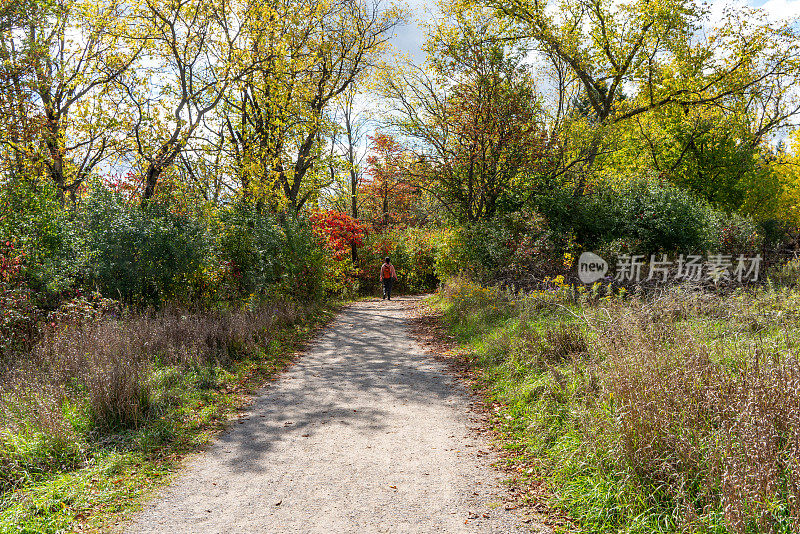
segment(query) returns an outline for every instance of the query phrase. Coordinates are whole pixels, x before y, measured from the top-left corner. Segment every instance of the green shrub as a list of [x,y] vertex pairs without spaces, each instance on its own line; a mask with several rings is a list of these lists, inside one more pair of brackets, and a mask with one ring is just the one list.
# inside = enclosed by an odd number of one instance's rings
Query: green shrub
[[569,239],[552,231],[542,216],[532,210],[524,210],[461,226],[442,233],[437,251],[436,274],[441,280],[452,276],[465,275],[475,280],[485,282],[499,281],[509,282],[536,276],[540,278],[561,274],[563,270],[561,257]]
[[759,252],[764,241],[761,228],[753,220],[738,214],[730,214],[711,209],[707,211],[705,239],[706,250],[723,254],[740,255],[738,254],[751,255]]
[[185,297],[189,279],[197,271],[208,252],[205,228],[197,221],[187,216],[171,211],[168,206],[154,204],[143,208],[137,205],[129,205],[118,195],[98,186],[93,191],[85,212],[89,251],[91,259],[88,269],[90,279],[101,288],[103,295],[131,303],[159,305],[169,299]]
[[440,251],[437,261],[437,274],[441,279],[455,275],[466,275],[476,280],[485,282],[491,280],[499,270],[512,262],[514,251],[510,244],[513,239],[512,229],[502,218],[498,217],[494,219],[478,221],[468,225],[456,227],[445,236],[446,242]]
[[280,294],[290,296],[306,302],[317,301],[334,294],[341,296],[348,291],[348,279],[351,274],[352,264],[349,259],[337,260],[313,234],[311,226],[307,218],[298,216],[288,218],[282,223],[283,243],[278,260],[281,266],[279,283],[275,289]]
[[22,275],[40,305],[53,306],[65,291],[72,289],[80,280],[80,275],[88,261],[85,245],[85,235],[80,220],[75,211],[65,208],[58,203],[53,187],[49,182],[19,181],[0,189],[0,242],[10,241],[26,258]]
[[646,257],[658,253],[691,253],[756,254],[763,242],[762,232],[753,220],[738,214],[729,214],[718,210],[689,192],[669,183],[649,178],[637,178],[614,187],[607,187],[596,194],[576,201],[572,215],[576,240],[583,250],[599,250],[604,257],[611,258],[621,254],[640,254]]
[[239,202],[221,212],[218,245],[218,257],[229,271],[230,277],[238,292],[247,295],[259,291],[263,291],[269,286],[279,281],[281,273],[280,256],[285,244],[284,232],[274,216],[259,213],[254,206],[243,202]]
[[41,314],[35,306],[33,295],[22,275],[24,268],[24,254],[17,252],[12,242],[0,242],[0,361],[4,362],[10,359],[16,354],[25,352],[29,350],[37,336],[36,322]]
[[595,212],[601,214],[598,219],[602,221],[592,232],[596,240],[616,248],[615,252],[649,255],[661,251],[699,252],[705,249],[704,237],[707,224],[708,206],[685,191],[668,183],[644,178],[631,181],[618,188],[605,190],[594,203]]

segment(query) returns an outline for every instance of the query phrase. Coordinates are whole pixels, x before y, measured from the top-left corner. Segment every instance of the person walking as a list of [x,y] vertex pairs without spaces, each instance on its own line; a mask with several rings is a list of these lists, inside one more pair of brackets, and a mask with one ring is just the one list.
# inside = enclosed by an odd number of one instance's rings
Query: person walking
[[397,280],[395,268],[391,263],[390,257],[386,256],[384,264],[381,265],[380,274],[380,279],[382,283],[383,291],[383,299],[391,300],[391,292],[394,282]]

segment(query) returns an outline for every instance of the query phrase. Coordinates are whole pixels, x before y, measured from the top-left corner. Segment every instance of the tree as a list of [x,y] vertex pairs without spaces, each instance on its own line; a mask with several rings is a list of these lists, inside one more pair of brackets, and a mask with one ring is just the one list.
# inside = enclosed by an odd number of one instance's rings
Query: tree
[[9,18],[0,31],[0,56],[4,61],[0,73],[0,104],[4,118],[2,142],[7,149],[6,157],[11,156],[15,175],[25,174],[23,167],[29,170],[41,167],[56,186],[59,199],[63,202],[67,192],[74,201],[77,191],[107,154],[108,148],[116,141],[113,135],[117,122],[114,113],[117,101],[111,91],[112,83],[128,71],[141,52],[142,45],[121,35],[120,29],[125,19],[125,9],[122,2],[115,0],[99,4],[81,0],[29,1],[14,9],[9,8]]
[[[659,2],[636,0],[621,4],[607,0],[588,0],[545,2],[534,0],[487,0],[478,3],[491,6],[516,25],[518,39],[531,42],[537,49],[564,65],[580,83],[597,122],[593,138],[579,158],[581,164],[576,167],[575,196],[584,195],[588,175],[610,133],[619,125],[642,114],[668,106],[691,108],[730,105],[734,102],[756,104],[768,111],[760,129],[764,135],[798,112],[797,101],[788,88],[797,80],[798,38],[791,25],[770,25],[754,10],[729,11],[719,28],[700,31],[708,10],[691,0],[670,0]],[[626,99],[619,98],[625,88],[635,88],[636,96]]]
[[333,210],[318,211],[311,214],[310,221],[315,235],[322,240],[327,248],[332,251],[335,259],[343,260],[352,249],[362,246],[366,233],[366,229],[360,221],[341,212]]
[[657,110],[647,116],[637,117],[632,128],[626,132],[614,165],[630,175],[646,173],[653,169],[661,178],[676,184],[728,212],[736,211],[761,219],[774,215],[780,186],[770,163],[770,149],[749,129],[748,121],[740,114],[726,114],[717,107],[684,109],[679,107],[670,107]]
[[[358,153],[358,144],[363,139],[362,124],[358,120],[354,112],[355,91],[352,89],[343,95],[341,107],[344,130],[345,143],[345,159],[348,167],[349,183],[350,216],[357,220],[359,216],[358,190],[362,180],[361,169],[361,158]],[[355,246],[353,252],[353,261],[358,260]]]
[[207,116],[214,110],[234,82],[244,77],[254,67],[245,61],[247,53],[242,41],[243,30],[256,22],[262,14],[260,10],[247,4],[230,4],[213,0],[181,0],[169,3],[145,0],[136,17],[150,45],[138,72],[120,81],[128,97],[131,117],[132,147],[144,184],[142,202],[146,203],[154,196],[159,179],[175,163]]
[[363,0],[348,0],[332,3],[323,2],[299,3],[293,0],[284,0],[270,4],[269,13],[262,18],[267,28],[252,27],[247,39],[259,66],[238,85],[226,100],[227,113],[225,121],[232,154],[244,191],[264,196],[271,191],[279,193],[289,210],[296,213],[327,183],[323,165],[317,165],[324,157],[323,140],[333,129],[327,114],[331,105],[376,64],[402,15],[396,8],[383,9],[378,2],[370,4]]
[[408,140],[407,168],[402,171],[437,199],[454,218],[465,222],[492,217],[502,205],[513,201],[515,181],[526,175],[542,171],[547,138],[542,129],[541,114],[533,81],[522,63],[524,51],[506,46],[492,18],[484,13],[470,13],[455,11],[430,33],[428,41],[428,67],[410,66],[407,71],[385,82],[385,95],[393,101],[393,114],[389,119],[389,127]]
[[365,180],[362,187],[366,210],[372,214],[372,220],[374,225],[386,228],[391,223],[402,219],[402,214],[407,216],[410,211],[414,198],[417,194],[417,188],[408,181],[404,175],[404,170],[409,165],[403,160],[406,156],[404,148],[399,144],[395,138],[378,131],[374,136],[369,136],[372,154],[367,157],[367,172],[369,179]]
[[[328,142],[328,154],[329,184],[323,191],[320,203],[342,212],[348,212],[352,218],[357,219],[361,216],[361,207],[363,203],[362,187],[364,182],[364,167],[366,152],[364,144],[368,120],[365,111],[357,109],[364,103],[363,95],[358,93],[354,85],[339,97],[330,119],[335,126],[332,130]],[[353,245],[350,252],[354,263],[358,261],[358,249]]]
[[782,188],[778,200],[778,218],[784,223],[788,223],[795,229],[800,228],[800,129],[795,129],[790,138],[790,152],[779,153],[778,158],[779,159],[776,171],[779,177]]

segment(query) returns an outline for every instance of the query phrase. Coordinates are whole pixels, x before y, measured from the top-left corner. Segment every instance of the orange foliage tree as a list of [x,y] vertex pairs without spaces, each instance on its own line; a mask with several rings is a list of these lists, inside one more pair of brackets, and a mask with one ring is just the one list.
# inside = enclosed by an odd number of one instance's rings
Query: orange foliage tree
[[419,196],[419,189],[406,179],[403,170],[405,163],[405,151],[402,145],[392,136],[377,131],[376,136],[369,136],[373,153],[367,159],[368,168],[366,172],[367,176],[362,185],[361,189],[365,212],[371,213],[371,222],[377,228],[384,228],[393,223],[410,223],[413,216],[412,212],[414,202]]

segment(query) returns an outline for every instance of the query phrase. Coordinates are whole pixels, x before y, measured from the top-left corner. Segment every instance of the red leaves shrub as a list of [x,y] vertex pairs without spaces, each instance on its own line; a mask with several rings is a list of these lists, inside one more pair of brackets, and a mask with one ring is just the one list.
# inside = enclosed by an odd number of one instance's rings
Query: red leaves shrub
[[323,241],[324,245],[333,252],[334,256],[337,260],[345,259],[350,253],[352,246],[361,247],[367,232],[366,226],[358,220],[341,212],[333,210],[314,212],[310,218],[314,234]]
[[17,278],[21,270],[24,253],[14,254],[15,248],[13,243],[6,241],[0,248],[0,284],[8,285]]
[[112,191],[124,199],[127,204],[132,204],[138,201],[141,194],[141,182],[133,171],[129,171],[124,175],[108,176],[105,180],[105,185]]

